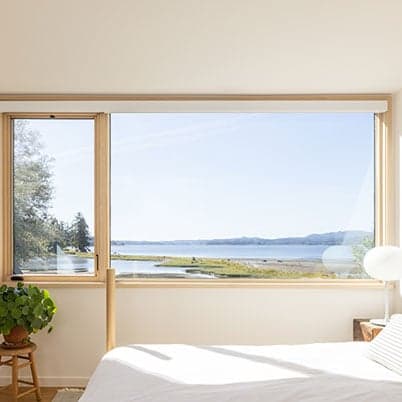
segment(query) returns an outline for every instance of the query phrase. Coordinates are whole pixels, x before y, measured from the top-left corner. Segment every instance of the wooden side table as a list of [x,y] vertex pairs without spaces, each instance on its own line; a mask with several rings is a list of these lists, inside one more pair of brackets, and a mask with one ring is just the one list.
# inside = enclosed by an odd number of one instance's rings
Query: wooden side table
[[[41,397],[40,390],[34,357],[34,353],[36,349],[36,344],[31,343],[26,346],[15,349],[11,349],[5,348],[0,345],[0,366],[6,365],[12,367],[12,382],[11,384],[0,389],[3,393],[5,389],[11,388],[12,401],[16,402],[20,398],[31,393],[35,392],[37,401],[41,401]],[[32,377],[32,382],[21,380],[18,377],[19,369],[30,365]],[[31,386],[31,388],[23,392],[19,393],[19,383],[22,384]],[[25,360],[26,362],[20,364],[19,360]],[[3,361],[3,358],[10,358]]]
[[367,318],[354,318],[353,321],[353,341],[364,341],[364,340],[361,328],[360,323],[364,321],[369,321],[369,319]]
[[370,318],[354,318],[353,321],[353,341],[371,341],[381,332],[384,327],[376,325],[370,323]]
[[368,321],[363,321],[361,322],[360,323],[361,331],[363,336],[363,340],[367,342],[369,342],[373,340],[384,328],[383,326],[376,325],[371,323]]

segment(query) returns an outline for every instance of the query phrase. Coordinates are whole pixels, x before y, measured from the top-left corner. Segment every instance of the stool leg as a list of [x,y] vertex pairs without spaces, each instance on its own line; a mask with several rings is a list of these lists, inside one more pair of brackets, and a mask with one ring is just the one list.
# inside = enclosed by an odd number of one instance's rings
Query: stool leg
[[41,401],[41,394],[40,389],[37,372],[35,362],[34,355],[31,351],[31,353],[29,353],[30,365],[31,369],[32,377],[33,382],[36,389],[35,394],[36,392],[36,395],[37,401]]
[[13,356],[12,359],[12,385],[13,401],[18,401],[18,394],[19,390],[18,383],[18,358],[17,356]]

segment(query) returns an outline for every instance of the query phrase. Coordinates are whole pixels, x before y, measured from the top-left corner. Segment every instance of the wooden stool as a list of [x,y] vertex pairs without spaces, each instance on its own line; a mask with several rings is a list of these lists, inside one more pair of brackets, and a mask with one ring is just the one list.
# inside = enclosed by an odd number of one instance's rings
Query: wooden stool
[[[36,346],[33,342],[20,348],[12,349],[5,348],[0,345],[0,366],[7,365],[12,367],[12,384],[1,388],[1,391],[11,387],[12,401],[18,401],[18,399],[35,391],[37,401],[41,400],[40,390],[34,357],[34,351],[36,350]],[[18,371],[22,368],[30,365],[32,376],[32,382],[22,380],[18,379]],[[32,386],[29,390],[19,393],[19,383]],[[19,359],[26,360],[28,361],[19,365]],[[10,359],[3,361],[3,357],[10,357]]]

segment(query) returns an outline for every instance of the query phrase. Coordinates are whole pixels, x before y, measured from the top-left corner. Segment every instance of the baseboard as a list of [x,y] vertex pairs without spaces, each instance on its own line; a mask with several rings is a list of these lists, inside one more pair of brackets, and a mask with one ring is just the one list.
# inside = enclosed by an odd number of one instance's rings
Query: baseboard
[[[89,379],[86,377],[39,377],[39,382],[41,386],[48,387],[85,387],[87,384]],[[0,386],[10,384],[10,377],[6,376],[0,376]],[[21,376],[20,379],[27,381],[32,381],[31,376]]]

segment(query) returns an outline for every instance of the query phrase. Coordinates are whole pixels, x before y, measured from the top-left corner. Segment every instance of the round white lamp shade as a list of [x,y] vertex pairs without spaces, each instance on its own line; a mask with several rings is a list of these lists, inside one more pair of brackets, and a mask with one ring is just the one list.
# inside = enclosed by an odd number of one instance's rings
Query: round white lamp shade
[[402,249],[394,246],[379,246],[381,247],[376,247],[368,251],[364,258],[363,264],[366,271],[372,278],[378,279],[384,281],[392,281],[402,279]]

